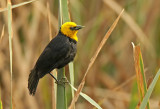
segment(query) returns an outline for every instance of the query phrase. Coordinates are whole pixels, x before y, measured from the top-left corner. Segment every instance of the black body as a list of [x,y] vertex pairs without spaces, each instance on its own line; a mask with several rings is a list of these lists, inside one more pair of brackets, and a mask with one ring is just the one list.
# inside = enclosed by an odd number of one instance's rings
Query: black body
[[63,67],[73,60],[76,54],[76,48],[77,42],[74,40],[64,35],[60,32],[59,32],[57,36],[53,39],[50,42],[46,47],[40,56],[31,72],[29,76],[28,83],[28,88],[31,95],[34,95],[36,91],[37,86],[40,78],[41,78],[46,75],[46,74],[51,72],[53,69],[58,68],[58,69]]

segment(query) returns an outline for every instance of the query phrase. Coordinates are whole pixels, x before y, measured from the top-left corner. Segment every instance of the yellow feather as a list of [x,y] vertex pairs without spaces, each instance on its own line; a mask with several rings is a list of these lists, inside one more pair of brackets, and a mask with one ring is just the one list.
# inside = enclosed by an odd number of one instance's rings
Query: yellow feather
[[77,34],[78,30],[72,30],[69,28],[77,26],[77,24],[73,22],[67,22],[65,23],[61,26],[61,32],[68,37],[70,37],[70,38],[75,40],[78,41],[78,38],[76,34]]

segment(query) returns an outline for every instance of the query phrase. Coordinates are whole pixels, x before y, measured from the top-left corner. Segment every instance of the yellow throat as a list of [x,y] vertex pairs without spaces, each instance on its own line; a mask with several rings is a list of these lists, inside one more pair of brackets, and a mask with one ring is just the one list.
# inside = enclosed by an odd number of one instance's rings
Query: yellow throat
[[76,34],[77,34],[78,30],[76,30],[70,29],[77,26],[77,24],[73,22],[67,22],[65,23],[61,26],[61,31],[60,29],[61,33],[62,33],[68,37],[69,37],[74,40],[78,42],[78,38]]

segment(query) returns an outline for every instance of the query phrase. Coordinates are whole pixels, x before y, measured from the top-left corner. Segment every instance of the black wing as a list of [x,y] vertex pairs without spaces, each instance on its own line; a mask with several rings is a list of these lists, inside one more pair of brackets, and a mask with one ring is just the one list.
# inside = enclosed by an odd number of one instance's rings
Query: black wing
[[39,78],[43,77],[46,74],[50,72],[54,69],[60,66],[61,66],[61,64],[65,59],[66,58],[67,58],[70,53],[71,50],[70,43],[67,37],[66,37],[62,35],[59,35],[57,36],[51,41],[50,42],[44,50],[37,61],[36,65],[35,66],[36,70],[38,70],[38,74]]

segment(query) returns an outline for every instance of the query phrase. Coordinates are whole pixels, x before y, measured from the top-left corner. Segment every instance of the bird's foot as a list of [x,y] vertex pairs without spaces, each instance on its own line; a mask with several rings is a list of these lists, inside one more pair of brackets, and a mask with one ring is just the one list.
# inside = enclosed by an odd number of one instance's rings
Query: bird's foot
[[64,82],[62,83],[68,84],[69,82],[67,78],[65,77],[64,77],[60,80]]
[[56,80],[56,82],[55,83],[59,85],[63,85],[61,86],[65,87],[65,85],[69,83],[66,77],[61,78],[60,80]]
[[69,83],[66,77],[64,77],[59,80],[56,79],[52,74],[53,73],[48,73],[55,79],[55,83],[59,85],[61,85],[65,87],[65,84]]

